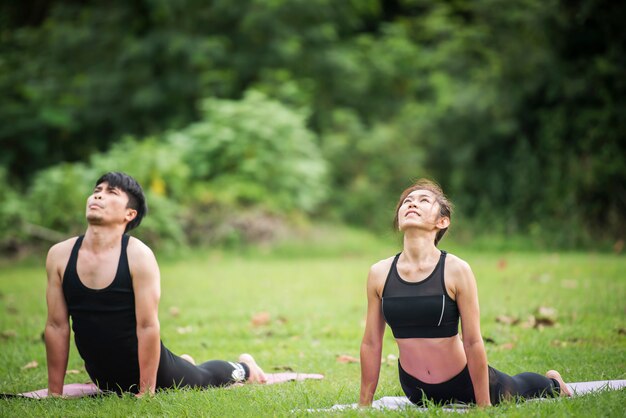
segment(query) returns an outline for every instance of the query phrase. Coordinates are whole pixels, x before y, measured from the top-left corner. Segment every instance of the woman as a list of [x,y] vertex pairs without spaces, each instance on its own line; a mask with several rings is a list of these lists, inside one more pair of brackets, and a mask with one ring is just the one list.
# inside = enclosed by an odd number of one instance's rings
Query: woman
[[[451,205],[438,185],[423,178],[402,193],[396,209],[395,224],[404,234],[403,252],[374,264],[370,269],[367,285],[368,306],[366,326],[361,347],[361,375],[360,406],[371,405],[379,378],[383,336],[386,322],[390,325],[399,349],[399,371],[401,387],[412,403],[421,404],[427,399],[437,403],[458,402],[487,406],[515,396],[526,398],[557,395],[570,396],[570,391],[557,371],[551,370],[545,376],[527,372],[512,377],[488,366],[480,329],[478,296],[475,278],[468,264],[459,258],[438,249],[437,245],[450,225]],[[463,339],[458,335],[459,317],[463,318],[461,324]]]

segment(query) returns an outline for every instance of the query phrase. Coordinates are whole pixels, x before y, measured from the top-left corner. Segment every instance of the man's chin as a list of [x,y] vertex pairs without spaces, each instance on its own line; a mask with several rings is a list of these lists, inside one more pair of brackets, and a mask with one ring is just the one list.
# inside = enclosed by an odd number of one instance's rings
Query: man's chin
[[86,219],[88,224],[97,225],[101,225],[102,223],[102,217],[91,214],[87,214]]

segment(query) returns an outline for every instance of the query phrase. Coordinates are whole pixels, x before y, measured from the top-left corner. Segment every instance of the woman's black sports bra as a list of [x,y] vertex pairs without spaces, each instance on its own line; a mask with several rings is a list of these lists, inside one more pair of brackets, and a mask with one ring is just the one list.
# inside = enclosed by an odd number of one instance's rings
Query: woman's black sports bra
[[382,296],[382,312],[385,320],[392,330],[394,338],[433,338],[450,337],[458,334],[459,314],[457,303],[448,294],[445,286],[444,275],[446,252],[441,250],[441,255],[438,263],[433,272],[424,280],[417,282],[407,282],[400,277],[397,269],[398,253],[394,259],[387,277]]

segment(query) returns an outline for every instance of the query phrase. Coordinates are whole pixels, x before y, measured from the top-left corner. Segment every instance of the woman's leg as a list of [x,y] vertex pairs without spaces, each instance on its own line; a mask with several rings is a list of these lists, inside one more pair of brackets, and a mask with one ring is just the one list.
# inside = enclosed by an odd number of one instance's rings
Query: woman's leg
[[546,377],[556,380],[559,385],[560,389],[560,395],[569,397],[573,395],[570,389],[564,381],[561,376],[559,372],[555,370],[551,370],[546,373]]
[[502,400],[509,399],[516,397],[525,398],[551,397],[561,395],[569,396],[569,390],[561,378],[560,373],[553,371],[549,372],[547,377],[536,373],[526,372],[510,376],[489,366],[489,376],[491,401],[494,405],[498,403]]

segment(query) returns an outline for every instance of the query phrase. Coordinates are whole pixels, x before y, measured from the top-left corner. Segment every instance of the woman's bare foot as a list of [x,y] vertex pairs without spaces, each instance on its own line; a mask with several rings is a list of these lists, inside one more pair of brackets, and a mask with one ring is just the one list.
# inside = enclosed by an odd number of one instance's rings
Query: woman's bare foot
[[194,365],[196,365],[195,360],[190,355],[186,354],[181,354],[180,357],[185,360]]
[[562,378],[559,372],[555,370],[551,370],[546,373],[546,376],[549,378],[556,379],[560,386],[560,395],[563,396],[568,396],[568,397],[572,396],[572,392]]
[[268,381],[262,369],[258,365],[254,359],[250,354],[244,353],[239,356],[239,362],[244,363],[248,366],[249,370],[249,376],[247,382],[252,383],[257,383],[264,384]]

